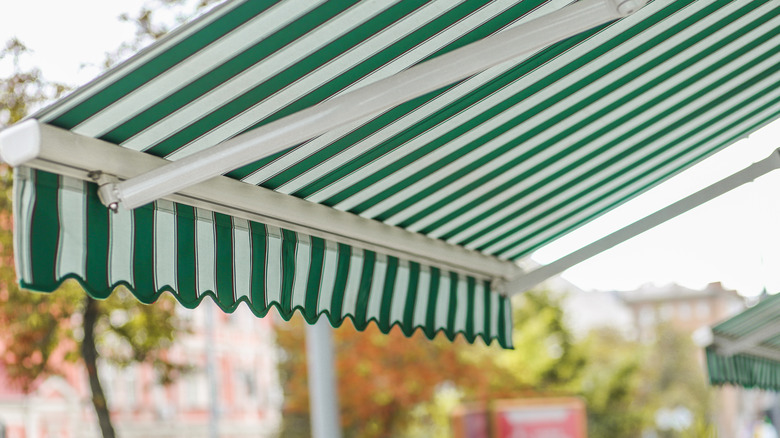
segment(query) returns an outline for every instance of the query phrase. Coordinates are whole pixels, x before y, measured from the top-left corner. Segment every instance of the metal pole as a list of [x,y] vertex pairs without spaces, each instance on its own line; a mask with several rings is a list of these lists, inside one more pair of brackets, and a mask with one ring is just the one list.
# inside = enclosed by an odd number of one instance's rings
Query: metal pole
[[768,157],[705,188],[649,215],[553,262],[538,268],[508,282],[505,288],[510,295],[521,293],[546,280],[587,259],[615,246],[688,211],[780,167],[780,148]]
[[204,303],[206,308],[205,328],[206,330],[206,361],[207,359],[206,370],[208,383],[209,399],[209,427],[208,429],[210,438],[218,438],[219,434],[218,387],[216,368],[215,337],[215,321],[214,308],[215,304],[211,303]]
[[306,325],[306,338],[307,360],[311,423],[311,437],[316,438],[341,438],[341,433],[338,409],[339,405],[334,365],[334,358],[332,334],[332,330],[326,318],[321,318],[315,325]]

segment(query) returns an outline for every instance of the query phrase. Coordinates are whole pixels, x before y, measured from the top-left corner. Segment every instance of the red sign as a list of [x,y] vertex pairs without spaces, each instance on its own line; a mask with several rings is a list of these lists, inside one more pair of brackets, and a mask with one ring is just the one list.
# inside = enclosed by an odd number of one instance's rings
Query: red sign
[[556,399],[529,399],[498,401],[494,409],[495,438],[586,438],[586,421],[584,404],[580,399],[572,398],[558,398]]
[[489,431],[489,415],[485,406],[481,405],[470,405],[457,408],[453,415],[453,432],[455,438],[490,438]]

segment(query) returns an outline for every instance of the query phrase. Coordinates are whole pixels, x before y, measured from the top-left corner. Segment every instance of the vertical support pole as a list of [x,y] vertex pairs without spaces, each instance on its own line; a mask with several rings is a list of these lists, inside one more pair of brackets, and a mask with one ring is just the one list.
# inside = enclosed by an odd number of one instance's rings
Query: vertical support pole
[[306,326],[306,339],[309,397],[310,401],[311,429],[313,438],[341,438],[338,395],[334,367],[334,353],[332,335],[332,329],[325,318],[321,318],[316,324]]
[[216,349],[215,322],[214,308],[216,305],[212,302],[204,302],[206,313],[205,317],[206,341],[206,370],[208,383],[209,401],[209,419],[208,434],[209,438],[219,438],[219,416],[218,397],[219,397],[217,377]]

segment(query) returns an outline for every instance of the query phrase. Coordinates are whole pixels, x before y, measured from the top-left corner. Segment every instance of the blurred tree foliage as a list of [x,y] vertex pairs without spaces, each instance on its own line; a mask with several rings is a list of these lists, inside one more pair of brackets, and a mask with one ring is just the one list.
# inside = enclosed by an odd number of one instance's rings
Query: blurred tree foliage
[[[475,402],[490,404],[492,400],[511,398],[577,396],[587,401],[589,437],[634,438],[650,431],[663,438],[710,437],[710,393],[688,336],[664,326],[660,327],[655,343],[647,345],[628,340],[613,330],[596,330],[578,339],[566,326],[560,295],[543,291],[534,291],[522,295],[515,303],[514,350],[503,350],[496,346],[488,347],[478,341],[472,346],[459,337],[453,344],[441,336],[431,341],[418,333],[407,339],[398,329],[385,336],[373,324],[364,332],[358,332],[348,323],[334,331],[341,416],[345,437],[451,437],[449,414],[458,403]],[[277,337],[284,359],[281,371],[286,399],[285,407],[286,437],[309,436],[304,332],[301,319],[296,317],[289,323],[277,324]],[[695,421],[687,430],[658,430],[654,420],[658,410],[683,407],[692,413]]]
[[[121,366],[142,362],[152,366],[162,383],[171,382],[184,367],[167,359],[166,352],[178,333],[187,329],[175,317],[175,299],[167,295],[151,306],[141,304],[125,289],[120,287],[105,301],[96,301],[86,295],[75,281],[68,281],[52,294],[39,294],[19,289],[14,269],[11,202],[12,194],[12,170],[0,164],[0,365],[13,383],[27,393],[48,376],[60,374],[68,362],[81,361],[85,364],[93,395],[92,399],[104,437],[114,436],[107,403],[98,376],[99,357]],[[63,95],[69,89],[66,85],[46,80],[38,68],[22,68],[22,58],[30,51],[19,39],[11,38],[0,51],[0,62],[8,63],[13,68],[9,77],[0,78],[0,129],[16,123],[32,111]],[[106,56],[106,66],[116,63],[132,52],[167,33],[171,26],[200,12],[217,0],[160,0],[145,6],[135,14],[124,14],[119,18],[136,26],[136,38]],[[168,13],[167,19],[156,19],[159,12]]]

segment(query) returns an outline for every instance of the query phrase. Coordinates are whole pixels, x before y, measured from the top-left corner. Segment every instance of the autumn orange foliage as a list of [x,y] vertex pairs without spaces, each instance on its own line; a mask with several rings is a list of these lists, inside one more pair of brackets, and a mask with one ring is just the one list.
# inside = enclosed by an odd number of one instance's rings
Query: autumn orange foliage
[[[358,332],[350,323],[346,323],[334,331],[334,343],[342,426],[346,436],[375,437],[388,437],[404,425],[405,415],[414,406],[432,400],[435,390],[444,384],[455,385],[469,400],[482,401],[518,394],[517,387],[507,383],[514,379],[494,364],[490,357],[499,346],[487,347],[483,344],[470,345],[461,337],[452,342],[440,335],[431,342],[419,330],[409,339],[396,327],[386,336],[372,323],[364,332]],[[277,324],[277,341],[285,352],[286,359],[282,371],[285,387],[285,410],[288,415],[308,413],[308,398],[304,332],[302,319],[296,316],[291,322]]]

